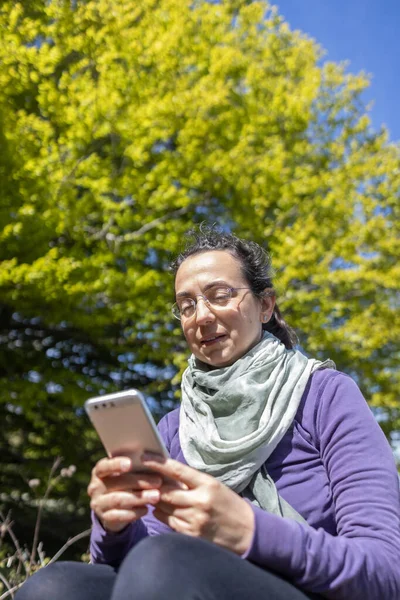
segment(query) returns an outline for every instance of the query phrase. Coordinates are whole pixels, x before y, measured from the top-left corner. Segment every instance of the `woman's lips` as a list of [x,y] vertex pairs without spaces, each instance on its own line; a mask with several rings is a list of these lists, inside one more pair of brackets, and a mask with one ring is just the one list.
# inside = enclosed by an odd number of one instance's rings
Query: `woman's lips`
[[216,336],[211,337],[211,336],[206,338],[201,341],[201,345],[207,347],[216,344],[221,341],[227,337],[225,334],[220,335]]

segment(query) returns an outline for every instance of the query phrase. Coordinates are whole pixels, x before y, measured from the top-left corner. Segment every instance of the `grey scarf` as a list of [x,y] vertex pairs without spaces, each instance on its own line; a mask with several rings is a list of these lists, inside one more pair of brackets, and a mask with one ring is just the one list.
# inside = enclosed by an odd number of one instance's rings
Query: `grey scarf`
[[299,520],[305,521],[289,504],[279,496],[273,481],[267,472],[264,464],[293,422],[309,377],[316,369],[336,367],[330,359],[323,362],[308,358],[296,350],[289,350],[272,334],[265,331],[262,340],[231,366],[214,369],[191,356],[182,379],[182,402],[180,412],[180,442],[185,459],[189,465],[216,478],[267,511]]

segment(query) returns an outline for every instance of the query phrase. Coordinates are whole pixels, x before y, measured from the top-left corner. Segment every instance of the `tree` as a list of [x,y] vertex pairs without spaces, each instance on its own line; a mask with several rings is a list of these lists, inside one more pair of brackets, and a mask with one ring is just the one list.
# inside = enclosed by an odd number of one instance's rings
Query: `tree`
[[176,387],[186,356],[178,324],[169,317],[174,285],[167,267],[189,226],[206,219],[264,244],[272,253],[281,306],[289,322],[297,329],[304,350],[315,356],[328,356],[357,379],[391,440],[399,427],[399,302],[396,290],[398,279],[400,162],[398,145],[388,143],[386,131],[373,131],[361,96],[369,80],[363,75],[349,75],[344,65],[320,63],[321,51],[315,43],[289,27],[265,1],[102,0],[37,0],[28,3],[7,1],[0,7],[0,186],[0,288],[1,418],[8,426],[0,434],[3,462],[0,473],[1,486],[18,498],[27,489],[23,479],[42,478],[57,454],[78,467],[78,475],[58,490],[71,500],[70,527],[74,531],[76,509],[86,519],[85,484],[91,464],[101,450],[80,409],[87,396],[137,384],[146,391],[159,415],[174,403]]

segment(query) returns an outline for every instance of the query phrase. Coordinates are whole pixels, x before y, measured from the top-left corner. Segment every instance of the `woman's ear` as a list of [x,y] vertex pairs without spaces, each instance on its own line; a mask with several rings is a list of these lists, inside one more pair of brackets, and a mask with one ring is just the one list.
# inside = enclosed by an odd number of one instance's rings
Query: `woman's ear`
[[261,309],[260,318],[261,322],[265,324],[271,319],[274,309],[276,301],[275,291],[270,288],[266,288],[263,292],[260,299],[261,301]]

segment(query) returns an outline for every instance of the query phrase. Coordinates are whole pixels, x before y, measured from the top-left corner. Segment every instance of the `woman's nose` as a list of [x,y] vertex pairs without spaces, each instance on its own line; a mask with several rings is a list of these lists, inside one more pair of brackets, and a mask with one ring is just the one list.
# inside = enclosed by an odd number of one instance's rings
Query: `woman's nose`
[[211,309],[209,303],[203,297],[199,297],[197,301],[195,318],[197,323],[202,324],[212,321],[215,317],[215,315]]

